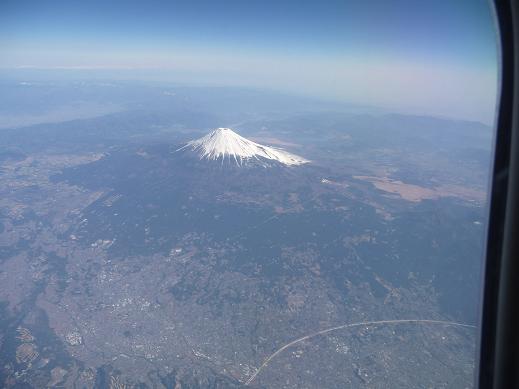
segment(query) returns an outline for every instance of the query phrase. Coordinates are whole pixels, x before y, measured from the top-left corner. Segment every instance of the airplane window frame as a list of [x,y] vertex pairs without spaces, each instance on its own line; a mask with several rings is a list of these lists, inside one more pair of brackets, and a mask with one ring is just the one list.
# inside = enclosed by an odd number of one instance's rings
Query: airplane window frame
[[479,352],[478,387],[500,389],[519,387],[519,337],[516,331],[519,326],[519,310],[516,303],[519,292],[519,225],[519,107],[517,103],[519,95],[519,5],[515,0],[494,0],[494,7],[499,33],[501,52],[500,63],[501,67],[500,96],[496,126],[493,169],[490,199],[490,206],[482,302],[481,333]]

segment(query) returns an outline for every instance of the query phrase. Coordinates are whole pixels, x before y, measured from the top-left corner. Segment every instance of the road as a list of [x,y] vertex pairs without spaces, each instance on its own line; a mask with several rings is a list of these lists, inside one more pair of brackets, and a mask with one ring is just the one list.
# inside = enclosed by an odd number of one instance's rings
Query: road
[[411,323],[420,324],[428,324],[452,326],[471,328],[476,328],[476,326],[468,324],[438,320],[416,319],[403,319],[399,320],[389,320],[371,321],[352,323],[345,324],[322,330],[302,337],[294,340],[286,344],[267,357],[262,364],[256,371],[245,383],[246,386],[250,385],[258,375],[270,362],[274,358],[285,350],[303,341],[341,329],[358,327],[363,326],[368,326]]

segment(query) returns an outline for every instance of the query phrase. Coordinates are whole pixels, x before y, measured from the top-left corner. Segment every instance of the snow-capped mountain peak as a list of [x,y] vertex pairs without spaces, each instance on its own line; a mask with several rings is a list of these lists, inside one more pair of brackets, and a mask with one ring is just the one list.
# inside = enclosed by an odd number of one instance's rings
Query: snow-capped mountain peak
[[299,165],[310,162],[308,160],[275,147],[261,145],[245,138],[228,128],[218,128],[203,137],[189,142],[180,149],[189,149],[197,153],[201,159],[214,160],[222,159],[223,162],[227,157],[230,162],[234,162],[238,165],[254,160],[261,161],[267,160],[276,161],[285,165]]

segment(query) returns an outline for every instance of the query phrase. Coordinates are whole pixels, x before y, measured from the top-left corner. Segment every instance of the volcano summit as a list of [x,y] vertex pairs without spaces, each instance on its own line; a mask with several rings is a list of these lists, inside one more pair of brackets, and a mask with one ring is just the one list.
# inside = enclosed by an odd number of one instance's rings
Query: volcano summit
[[227,158],[230,163],[236,163],[239,167],[252,162],[256,162],[265,165],[273,161],[289,166],[304,164],[310,162],[301,157],[277,148],[262,145],[249,140],[241,136],[229,128],[218,128],[203,137],[189,142],[178,150],[190,150],[198,154],[200,159],[213,160],[218,160],[221,158],[223,163]]

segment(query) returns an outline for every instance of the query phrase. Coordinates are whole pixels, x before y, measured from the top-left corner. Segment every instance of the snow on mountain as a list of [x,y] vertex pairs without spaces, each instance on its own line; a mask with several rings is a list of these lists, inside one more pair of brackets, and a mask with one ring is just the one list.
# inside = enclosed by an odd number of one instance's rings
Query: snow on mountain
[[285,151],[281,149],[262,145],[249,140],[239,135],[229,128],[218,128],[203,137],[189,142],[179,150],[185,149],[189,149],[197,153],[200,159],[215,160],[222,158],[223,162],[227,157],[230,162],[234,162],[240,166],[249,161],[256,161],[261,162],[265,160],[269,160],[276,161],[282,164],[290,166],[308,163],[309,161],[303,158]]

